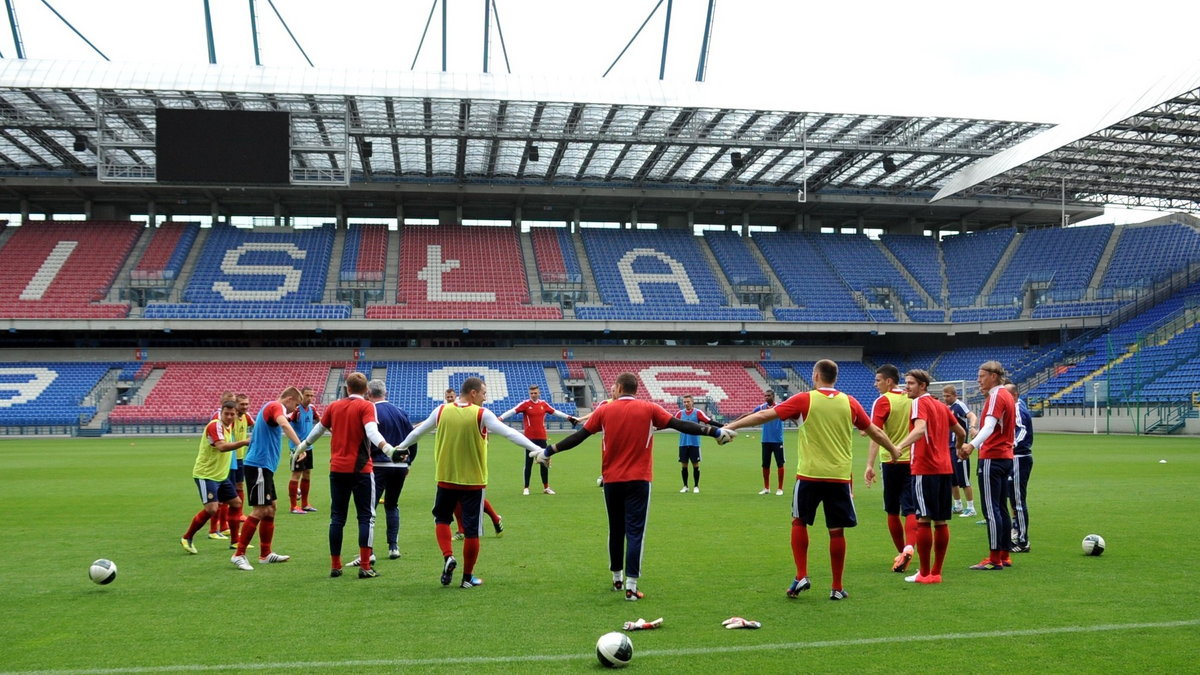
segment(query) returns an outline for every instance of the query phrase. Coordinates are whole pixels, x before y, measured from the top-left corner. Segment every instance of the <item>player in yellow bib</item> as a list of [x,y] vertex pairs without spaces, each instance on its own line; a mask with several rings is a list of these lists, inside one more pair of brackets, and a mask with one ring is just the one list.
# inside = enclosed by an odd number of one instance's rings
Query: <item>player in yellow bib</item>
[[437,485],[433,510],[436,538],[443,557],[441,585],[449,585],[457,565],[453,552],[453,539],[451,528],[456,507],[461,507],[464,531],[462,588],[474,588],[484,582],[472,574],[479,554],[482,516],[488,478],[488,432],[500,435],[528,451],[537,452],[542,449],[519,432],[500,421],[495,414],[481,406],[487,396],[487,385],[479,377],[469,377],[462,383],[457,401],[440,405],[395,448],[392,460],[399,463],[407,461],[407,448],[416,443],[421,436],[436,430],[433,460]]
[[181,538],[181,544],[185,551],[192,554],[198,553],[192,541],[195,533],[209,520],[217,517],[219,503],[228,505],[230,526],[235,538],[241,515],[242,502],[230,478],[230,453],[249,444],[249,440],[234,441],[230,438],[236,414],[236,403],[232,400],[226,400],[222,405],[219,418],[209,422],[199,442],[197,455],[192,475],[204,508],[193,517],[190,526]]
[[[910,463],[910,451],[906,446],[897,460],[885,460],[882,465],[883,499],[889,532],[897,552],[892,564],[893,572],[904,573],[912,558],[917,535],[916,503],[913,496]],[[875,386],[880,395],[874,402],[872,410],[872,423],[880,427],[895,445],[900,445],[909,432],[912,402],[906,394],[897,367],[885,363],[876,370]],[[879,446],[871,442],[868,451],[868,461],[864,477],[866,486],[870,488],[875,478],[875,467]]]
[[842,600],[849,596],[842,583],[846,551],[844,528],[856,526],[857,522],[851,491],[852,451],[852,426],[861,430],[895,457],[900,453],[884,432],[873,424],[863,408],[853,397],[834,389],[838,372],[837,364],[830,360],[820,360],[814,366],[812,377],[815,389],[797,394],[772,408],[756,412],[729,423],[725,428],[731,430],[758,425],[775,419],[794,420],[800,425],[797,480],[793,492],[791,542],[797,573],[786,593],[792,599],[811,587],[807,566],[809,539],[807,528],[814,524],[817,506],[823,504],[825,523],[828,529],[832,577],[831,600]]

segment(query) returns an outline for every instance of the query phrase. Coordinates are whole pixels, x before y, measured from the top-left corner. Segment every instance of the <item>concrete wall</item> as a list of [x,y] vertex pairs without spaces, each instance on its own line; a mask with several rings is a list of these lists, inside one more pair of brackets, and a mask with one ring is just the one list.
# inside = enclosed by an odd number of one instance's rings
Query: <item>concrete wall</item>
[[[1112,433],[1131,434],[1136,432],[1135,425],[1141,412],[1137,408],[1114,407],[1106,411],[1102,406],[1099,411],[1099,420],[1094,417],[1091,409],[1051,409],[1042,416],[1034,418],[1033,423],[1036,431],[1079,433],[1092,433],[1094,428],[1101,433]],[[1188,419],[1184,428],[1174,435],[1187,435],[1200,436],[1200,419]]]

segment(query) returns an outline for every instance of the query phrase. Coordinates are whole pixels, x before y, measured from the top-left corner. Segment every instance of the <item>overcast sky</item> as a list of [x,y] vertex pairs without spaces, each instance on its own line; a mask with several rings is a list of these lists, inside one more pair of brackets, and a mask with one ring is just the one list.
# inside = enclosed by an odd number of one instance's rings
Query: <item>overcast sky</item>
[[[738,106],[738,92],[760,89],[800,111],[956,116],[1061,123],[1081,114],[1092,119],[1118,101],[1136,96],[1164,77],[1200,66],[1196,39],[1200,3],[1184,0],[1141,0],[1134,2],[1051,0],[884,2],[777,0],[717,0],[706,85]],[[551,74],[598,80],[653,9],[658,0],[495,0],[513,74]],[[429,0],[275,0],[275,5],[316,67],[410,68],[433,3]],[[111,60],[208,62],[202,0],[48,0]],[[39,0],[14,0],[27,58],[100,58]],[[665,80],[682,83],[694,81],[708,0],[674,0]],[[448,71],[483,72],[483,0],[448,0]],[[254,64],[247,0],[211,0],[218,64]],[[608,78],[625,82],[658,77],[667,4],[665,0]],[[263,65],[308,67],[267,1],[258,0],[258,29]],[[441,69],[441,7],[439,3],[415,69],[433,71]],[[499,36],[493,15],[490,71],[505,72]],[[0,55],[16,56],[9,30],[2,32]]]

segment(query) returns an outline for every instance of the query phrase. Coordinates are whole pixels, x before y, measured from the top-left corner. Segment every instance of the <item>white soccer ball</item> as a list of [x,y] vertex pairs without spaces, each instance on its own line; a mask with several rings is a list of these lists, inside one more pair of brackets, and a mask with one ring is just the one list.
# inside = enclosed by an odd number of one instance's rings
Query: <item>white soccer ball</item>
[[596,654],[598,659],[603,666],[613,668],[625,667],[631,660],[633,655],[633,647],[632,642],[628,636],[620,632],[609,632],[599,638],[596,645]]
[[1106,546],[1104,538],[1097,534],[1088,534],[1082,541],[1082,549],[1085,555],[1094,556],[1100,556],[1104,551]]
[[117,572],[117,566],[112,561],[105,559],[98,559],[92,563],[89,569],[89,577],[95,584],[104,585],[111,583],[116,578]]

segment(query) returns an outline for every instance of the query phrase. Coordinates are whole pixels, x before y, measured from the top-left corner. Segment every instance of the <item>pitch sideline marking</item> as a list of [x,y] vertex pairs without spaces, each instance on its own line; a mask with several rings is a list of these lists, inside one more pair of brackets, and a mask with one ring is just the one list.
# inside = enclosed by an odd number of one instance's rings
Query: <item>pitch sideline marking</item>
[[[1035,629],[1002,630],[932,635],[911,635],[801,642],[693,648],[647,650],[635,653],[641,657],[720,654],[785,649],[810,649],[910,642],[1016,637],[1185,627],[1200,625],[1200,618],[1176,621],[1055,627]],[[459,657],[416,659],[386,659],[316,662],[247,663],[211,665],[190,664],[120,668],[43,670],[33,671],[2,671],[0,675],[14,675],[19,672],[28,675],[105,675],[123,673],[154,673],[197,672],[227,670],[257,670],[308,669],[385,666],[425,666],[568,661],[586,658],[578,653],[570,654],[484,657]]]

